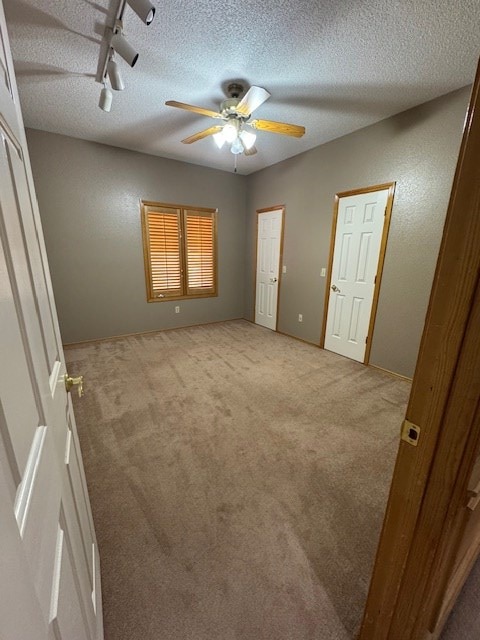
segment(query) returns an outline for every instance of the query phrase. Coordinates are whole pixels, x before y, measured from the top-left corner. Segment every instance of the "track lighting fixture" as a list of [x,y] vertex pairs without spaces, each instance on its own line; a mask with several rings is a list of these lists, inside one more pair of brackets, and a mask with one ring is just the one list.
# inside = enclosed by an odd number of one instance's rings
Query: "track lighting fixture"
[[155,8],[152,3],[148,0],[127,0],[128,3],[133,10],[146,25],[150,25],[154,18],[155,14]]
[[110,112],[112,104],[113,96],[112,92],[104,81],[104,85],[101,91],[99,103],[99,108],[106,112]]
[[117,62],[112,58],[108,62],[107,67],[107,71],[110,82],[111,88],[116,91],[123,91],[125,87]]
[[[107,113],[111,110],[113,96],[112,91],[123,91],[125,87],[118,63],[114,56],[116,54],[121,57],[133,68],[138,60],[139,54],[125,37],[123,30],[123,19],[127,3],[146,25],[150,25],[155,16],[156,9],[150,0],[115,0],[117,7],[115,14],[114,22],[112,27],[106,26],[105,37],[101,49],[96,81],[103,84],[100,96],[99,107]],[[110,86],[106,86],[108,77]]]
[[124,36],[119,30],[118,32],[114,33],[112,37],[110,42],[111,46],[117,54],[118,53],[132,68],[136,63],[139,55],[136,51],[130,44]]

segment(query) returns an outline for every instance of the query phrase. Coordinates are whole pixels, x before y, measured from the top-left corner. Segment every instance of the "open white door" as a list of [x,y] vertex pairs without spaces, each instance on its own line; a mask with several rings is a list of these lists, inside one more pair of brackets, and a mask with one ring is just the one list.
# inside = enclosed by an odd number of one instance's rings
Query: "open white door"
[[7,35],[3,7],[0,2],[0,181],[0,541],[0,636],[6,640],[101,640],[103,634],[98,553],[71,402],[65,387],[65,365],[51,285]]
[[276,331],[277,319],[277,311],[279,280],[279,270],[282,238],[283,220],[283,208],[268,210],[257,211],[257,255],[255,323]]
[[352,195],[339,194],[332,264],[324,345],[325,349],[364,363],[376,286],[380,285],[380,264],[382,237],[385,245],[388,229],[387,204],[393,196],[393,186],[382,189],[377,189]]

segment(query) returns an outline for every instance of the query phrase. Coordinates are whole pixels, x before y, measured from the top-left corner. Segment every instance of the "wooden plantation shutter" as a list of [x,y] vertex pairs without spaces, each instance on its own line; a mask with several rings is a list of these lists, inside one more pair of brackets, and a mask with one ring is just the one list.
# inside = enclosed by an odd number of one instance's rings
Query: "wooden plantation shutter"
[[210,211],[202,211],[186,209],[184,213],[186,269],[186,279],[187,295],[202,294],[214,294],[216,289],[215,230],[215,213]]
[[144,261],[148,302],[193,297],[217,296],[217,262],[216,209],[193,208],[142,201],[142,226],[144,250]]
[[144,206],[143,215],[143,223],[146,275],[149,300],[171,297],[177,297],[183,295],[182,253],[181,248],[181,210],[172,208]]

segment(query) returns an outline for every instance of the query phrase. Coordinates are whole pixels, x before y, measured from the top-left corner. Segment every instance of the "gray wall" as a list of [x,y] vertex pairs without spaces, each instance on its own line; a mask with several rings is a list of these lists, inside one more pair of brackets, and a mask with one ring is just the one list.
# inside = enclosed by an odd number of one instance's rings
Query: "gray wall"
[[[34,130],[27,130],[27,137],[39,205],[41,213],[63,341],[67,343],[110,336],[242,317],[244,310],[243,288],[245,267],[245,177],[202,167]],[[207,207],[218,208],[219,296],[214,298],[147,303],[146,299],[139,203],[140,199]],[[174,305],[180,305],[180,314],[174,314]]]
[[[338,192],[393,181],[397,183],[370,363],[407,376],[413,373],[426,312],[470,91],[465,88],[314,149],[249,176],[247,184],[247,241],[246,318],[254,318],[254,268],[256,209],[286,204],[286,218],[283,262],[288,272],[282,276],[278,330],[313,343],[319,344],[323,316],[325,279],[320,276],[321,268],[328,265],[334,194]],[[303,324],[298,323],[298,313],[303,314]]]

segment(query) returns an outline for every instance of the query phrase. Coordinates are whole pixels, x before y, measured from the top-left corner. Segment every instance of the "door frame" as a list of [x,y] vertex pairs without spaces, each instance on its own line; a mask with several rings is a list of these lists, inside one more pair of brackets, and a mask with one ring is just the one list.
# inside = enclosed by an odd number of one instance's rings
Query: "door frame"
[[387,202],[382,233],[376,277],[367,337],[367,341],[363,363],[368,364],[369,362],[376,316],[384,263],[394,197],[396,182],[391,182],[337,193],[335,194],[334,205],[334,209],[330,242],[329,259],[327,272],[322,326],[320,342],[320,347],[325,348],[325,340],[332,274],[333,263],[339,206],[339,202],[341,198],[379,191],[388,190]]
[[259,215],[265,213],[281,210],[282,214],[281,234],[280,238],[279,259],[279,269],[278,280],[277,301],[275,331],[278,331],[278,320],[280,304],[280,299],[282,278],[284,241],[284,235],[286,211],[285,205],[279,205],[266,208],[258,209],[256,211],[255,239],[254,276],[254,290],[253,321],[255,325],[256,311],[257,275],[258,247],[258,237]]
[[[461,532],[461,522],[468,499],[468,490],[480,444],[479,400],[480,396],[480,337],[477,330],[480,319],[480,138],[480,69],[479,65],[467,114],[423,335],[406,416],[408,421],[421,427],[416,447],[401,439],[359,639],[360,640],[420,640],[437,638],[462,586],[461,581],[447,591]],[[473,566],[476,556],[472,554],[467,569]]]

